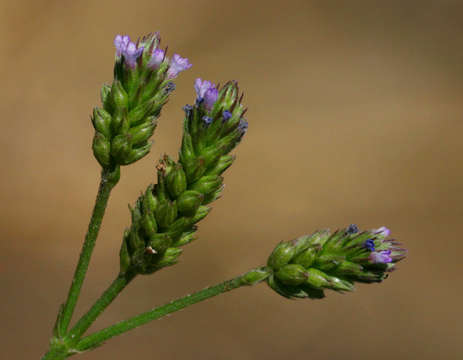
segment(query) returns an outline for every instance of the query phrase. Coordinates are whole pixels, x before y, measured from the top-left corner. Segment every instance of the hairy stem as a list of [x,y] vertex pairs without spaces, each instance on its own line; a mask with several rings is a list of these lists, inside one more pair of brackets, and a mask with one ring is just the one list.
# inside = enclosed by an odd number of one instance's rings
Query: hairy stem
[[75,350],[82,351],[90,349],[113,337],[145,324],[192,305],[223,293],[227,292],[245,285],[253,285],[263,280],[263,278],[253,282],[248,281],[248,275],[256,270],[251,271],[235,278],[207,288],[181,298],[175,300],[169,303],[156,308],[101,330],[81,339],[77,345]]
[[119,179],[119,168],[112,171],[106,170],[102,170],[101,180],[92,215],[75,272],[66,302],[59,320],[59,333],[64,335],[66,332],[72,317],[81,289],[84,280],[87,272],[90,260],[94,247],[112,188],[116,185]]

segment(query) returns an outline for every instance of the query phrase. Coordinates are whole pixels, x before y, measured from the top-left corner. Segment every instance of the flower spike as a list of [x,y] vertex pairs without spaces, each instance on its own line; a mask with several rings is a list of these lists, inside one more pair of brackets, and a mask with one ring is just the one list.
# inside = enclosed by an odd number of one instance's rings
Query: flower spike
[[268,266],[273,272],[267,281],[270,287],[283,296],[290,298],[323,298],[325,288],[340,292],[354,290],[354,282],[361,282],[365,283],[380,282],[387,277],[387,273],[395,269],[395,263],[405,258],[407,250],[397,247],[401,244],[386,238],[391,232],[385,227],[375,230],[359,232],[356,225],[351,225],[345,229],[332,233],[327,230],[319,231],[309,236],[304,236],[292,241],[280,243],[269,257]]
[[210,82],[197,79],[194,85],[197,97],[195,104],[184,106],[185,115],[183,140],[177,163],[165,155],[157,167],[158,184],[150,186],[137,201],[132,211],[132,225],[125,233],[120,253],[121,265],[121,273],[149,274],[166,266],[175,264],[182,251],[181,247],[193,241],[197,223],[209,213],[211,209],[208,204],[219,198],[223,188],[223,172],[234,162],[234,157],[229,155],[239,142],[244,133],[241,117],[244,111],[241,104],[237,84],[230,81],[220,90]]
[[180,72],[193,66],[187,60],[175,54],[171,61],[166,56],[165,51],[159,48],[160,39],[157,33],[145,37],[133,43],[128,35],[117,35],[114,40],[116,55],[114,71],[114,80],[112,86],[104,85],[101,92],[101,96],[103,104],[102,108],[95,108],[93,113],[92,120],[95,130],[93,145],[93,151],[96,158],[104,169],[114,169],[122,165],[128,165],[142,158],[150,151],[151,145],[150,139],[156,127],[158,118],[171,93],[175,89],[175,85],[172,81]]

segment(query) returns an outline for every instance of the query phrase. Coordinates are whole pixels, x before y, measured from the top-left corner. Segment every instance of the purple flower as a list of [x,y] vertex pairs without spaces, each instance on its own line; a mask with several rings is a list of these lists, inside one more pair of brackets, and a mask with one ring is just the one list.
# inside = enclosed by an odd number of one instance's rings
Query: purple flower
[[358,233],[359,229],[357,225],[356,224],[352,224],[350,225],[349,225],[346,231],[347,233],[352,234]]
[[190,105],[188,104],[186,105],[182,108],[185,112],[186,116],[189,117],[193,109],[193,106]]
[[225,122],[229,120],[232,116],[232,113],[230,111],[226,110],[225,110],[222,115],[223,119],[223,122]]
[[205,80],[204,81],[200,78],[197,78],[195,81],[194,88],[196,92],[197,96],[197,98],[204,98],[206,91],[212,87],[215,87],[215,85],[209,81]]
[[206,125],[206,126],[210,125],[213,121],[213,119],[212,118],[208,116],[204,116],[202,119]]
[[116,56],[120,57],[126,49],[130,41],[130,37],[126,35],[125,36],[119,35],[117,35],[114,40],[114,44],[116,48]]
[[170,61],[170,66],[168,71],[167,72],[167,77],[170,79],[174,78],[181,72],[190,68],[191,68],[192,64],[190,63],[189,62],[187,58],[183,58],[179,55],[175,53]]
[[197,103],[199,104],[203,102],[206,109],[210,111],[217,100],[218,96],[218,91],[215,85],[209,81],[198,78],[195,81],[194,87],[197,95]]
[[156,48],[153,52],[150,60],[147,65],[150,68],[154,70],[158,68],[163,61],[165,57],[165,53],[162,49]]
[[142,47],[137,48],[137,46],[132,42],[130,42],[127,46],[126,50],[123,53],[124,58],[127,65],[131,68],[135,68],[136,62],[137,60],[143,52],[144,48]]
[[114,42],[116,49],[116,56],[123,56],[125,62],[129,67],[133,69],[139,56],[143,53],[144,48],[142,46],[138,48],[136,44],[130,41],[130,36],[125,36],[117,35]]
[[375,249],[375,244],[373,239],[369,239],[365,241],[364,246],[364,247],[368,249],[368,250],[373,252]]
[[372,263],[376,264],[377,263],[383,263],[383,264],[392,262],[391,254],[391,250],[381,250],[383,251],[375,252],[375,251],[370,254],[369,259]]
[[213,87],[210,87],[206,92],[204,96],[204,105],[207,110],[211,110],[217,100],[218,96],[218,92],[217,88]]
[[248,126],[248,122],[246,120],[242,119],[241,118],[237,128],[243,135],[247,132]]
[[390,230],[384,226],[381,227],[372,231],[374,233],[381,237],[385,238],[389,236],[390,234]]

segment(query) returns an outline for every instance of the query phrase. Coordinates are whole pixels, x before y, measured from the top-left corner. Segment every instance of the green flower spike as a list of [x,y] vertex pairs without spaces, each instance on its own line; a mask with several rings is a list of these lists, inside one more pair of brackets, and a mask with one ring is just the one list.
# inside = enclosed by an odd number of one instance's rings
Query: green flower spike
[[329,289],[341,292],[354,290],[354,282],[361,282],[365,283],[380,282],[395,268],[395,263],[406,257],[406,250],[399,247],[400,243],[387,238],[390,232],[384,227],[375,230],[359,232],[357,226],[351,224],[348,228],[331,233],[327,230],[319,231],[309,236],[304,236],[292,241],[280,243],[270,256],[267,265],[274,272],[267,280],[270,287],[283,296],[290,298],[306,298],[319,299],[324,297],[324,290]]
[[180,247],[189,243],[194,239],[195,225],[208,214],[211,209],[208,205],[220,196],[223,188],[222,173],[234,162],[234,157],[229,154],[240,141],[247,128],[247,123],[242,117],[245,111],[242,105],[237,84],[233,81],[228,83],[220,89],[209,82],[197,79],[195,86],[197,98],[194,106],[186,105],[184,109],[186,114],[182,144],[178,163],[165,156],[157,167],[158,183],[154,186],[149,186],[143,195],[141,195],[132,209],[132,225],[125,233],[120,253],[121,273],[149,274],[163,267],[175,264],[182,251]]
[[165,56],[165,52],[159,48],[159,37],[155,34],[151,34],[133,44],[129,37],[119,35],[115,37],[116,57],[114,72],[114,80],[111,86],[103,85],[101,92],[102,108],[94,108],[92,122],[96,131],[93,142],[93,151],[96,158],[104,169],[114,169],[121,165],[128,165],[142,158],[150,151],[151,145],[149,140],[153,134],[162,108],[168,100],[170,93],[175,89],[175,85],[172,81],[180,72],[191,67],[187,59],[182,58],[175,53],[171,61]]

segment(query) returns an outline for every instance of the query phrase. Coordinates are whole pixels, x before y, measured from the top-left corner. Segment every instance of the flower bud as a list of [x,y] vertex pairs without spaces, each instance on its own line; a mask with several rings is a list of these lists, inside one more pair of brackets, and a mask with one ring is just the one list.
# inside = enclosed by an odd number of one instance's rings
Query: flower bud
[[181,165],[179,163],[167,176],[167,187],[172,198],[177,198],[186,190],[187,184],[186,176]]
[[92,119],[92,122],[94,127],[97,132],[99,132],[109,139],[111,136],[111,121],[112,119],[110,114],[106,111],[102,109],[98,108],[94,108]]
[[155,216],[158,226],[165,229],[169,227],[169,225],[173,223],[177,216],[177,210],[176,201],[172,202],[168,200],[161,202],[158,206],[155,211]]
[[124,110],[128,108],[128,95],[121,83],[120,81],[116,80],[113,83],[111,90],[111,96],[112,104],[114,108],[120,110]]
[[275,249],[270,256],[268,260],[268,266],[275,270],[279,270],[283,266],[289,263],[295,254],[295,249],[292,244],[285,242],[281,242]]
[[124,162],[127,155],[130,151],[131,150],[130,143],[130,138],[126,135],[117,135],[113,140],[111,144],[111,154],[114,159],[120,164]]
[[219,188],[221,186],[222,182],[222,178],[218,176],[212,175],[208,175],[200,178],[198,181],[191,185],[191,189],[199,192],[203,194],[208,194],[213,192]]
[[141,223],[144,230],[147,235],[149,236],[156,233],[158,228],[157,225],[156,221],[152,213],[148,212],[145,212],[141,220]]
[[296,264],[288,264],[280,268],[274,275],[284,284],[289,285],[299,285],[303,283],[308,278],[308,273],[304,267],[300,265]]
[[150,236],[150,240],[149,244],[154,252],[157,253],[161,253],[167,249],[168,247],[172,245],[172,240],[168,234],[164,233],[156,233],[151,235]]
[[144,123],[140,125],[129,129],[128,132],[131,137],[130,139],[132,144],[137,145],[145,143],[152,135],[153,134],[156,127],[156,123]]
[[317,269],[313,268],[309,268],[308,270],[307,268],[307,283],[313,287],[317,289],[321,289],[329,287],[330,283],[327,278],[327,275],[321,271]]
[[196,181],[201,178],[201,176],[205,173],[206,169],[205,163],[204,159],[200,158],[197,158],[190,161],[188,160],[183,160],[182,158],[182,164],[184,168],[188,182],[188,183],[192,183]]
[[201,204],[201,203],[205,195],[193,190],[189,190],[184,192],[179,196],[177,200],[177,204],[178,212],[183,215],[188,217],[194,215]]
[[110,148],[111,144],[110,143],[104,135],[96,131],[93,141],[92,149],[95,157],[102,167],[108,166],[110,162]]
[[111,90],[111,86],[104,84],[101,89],[100,92],[100,98],[104,108],[107,111],[111,110],[110,106],[109,106]]

